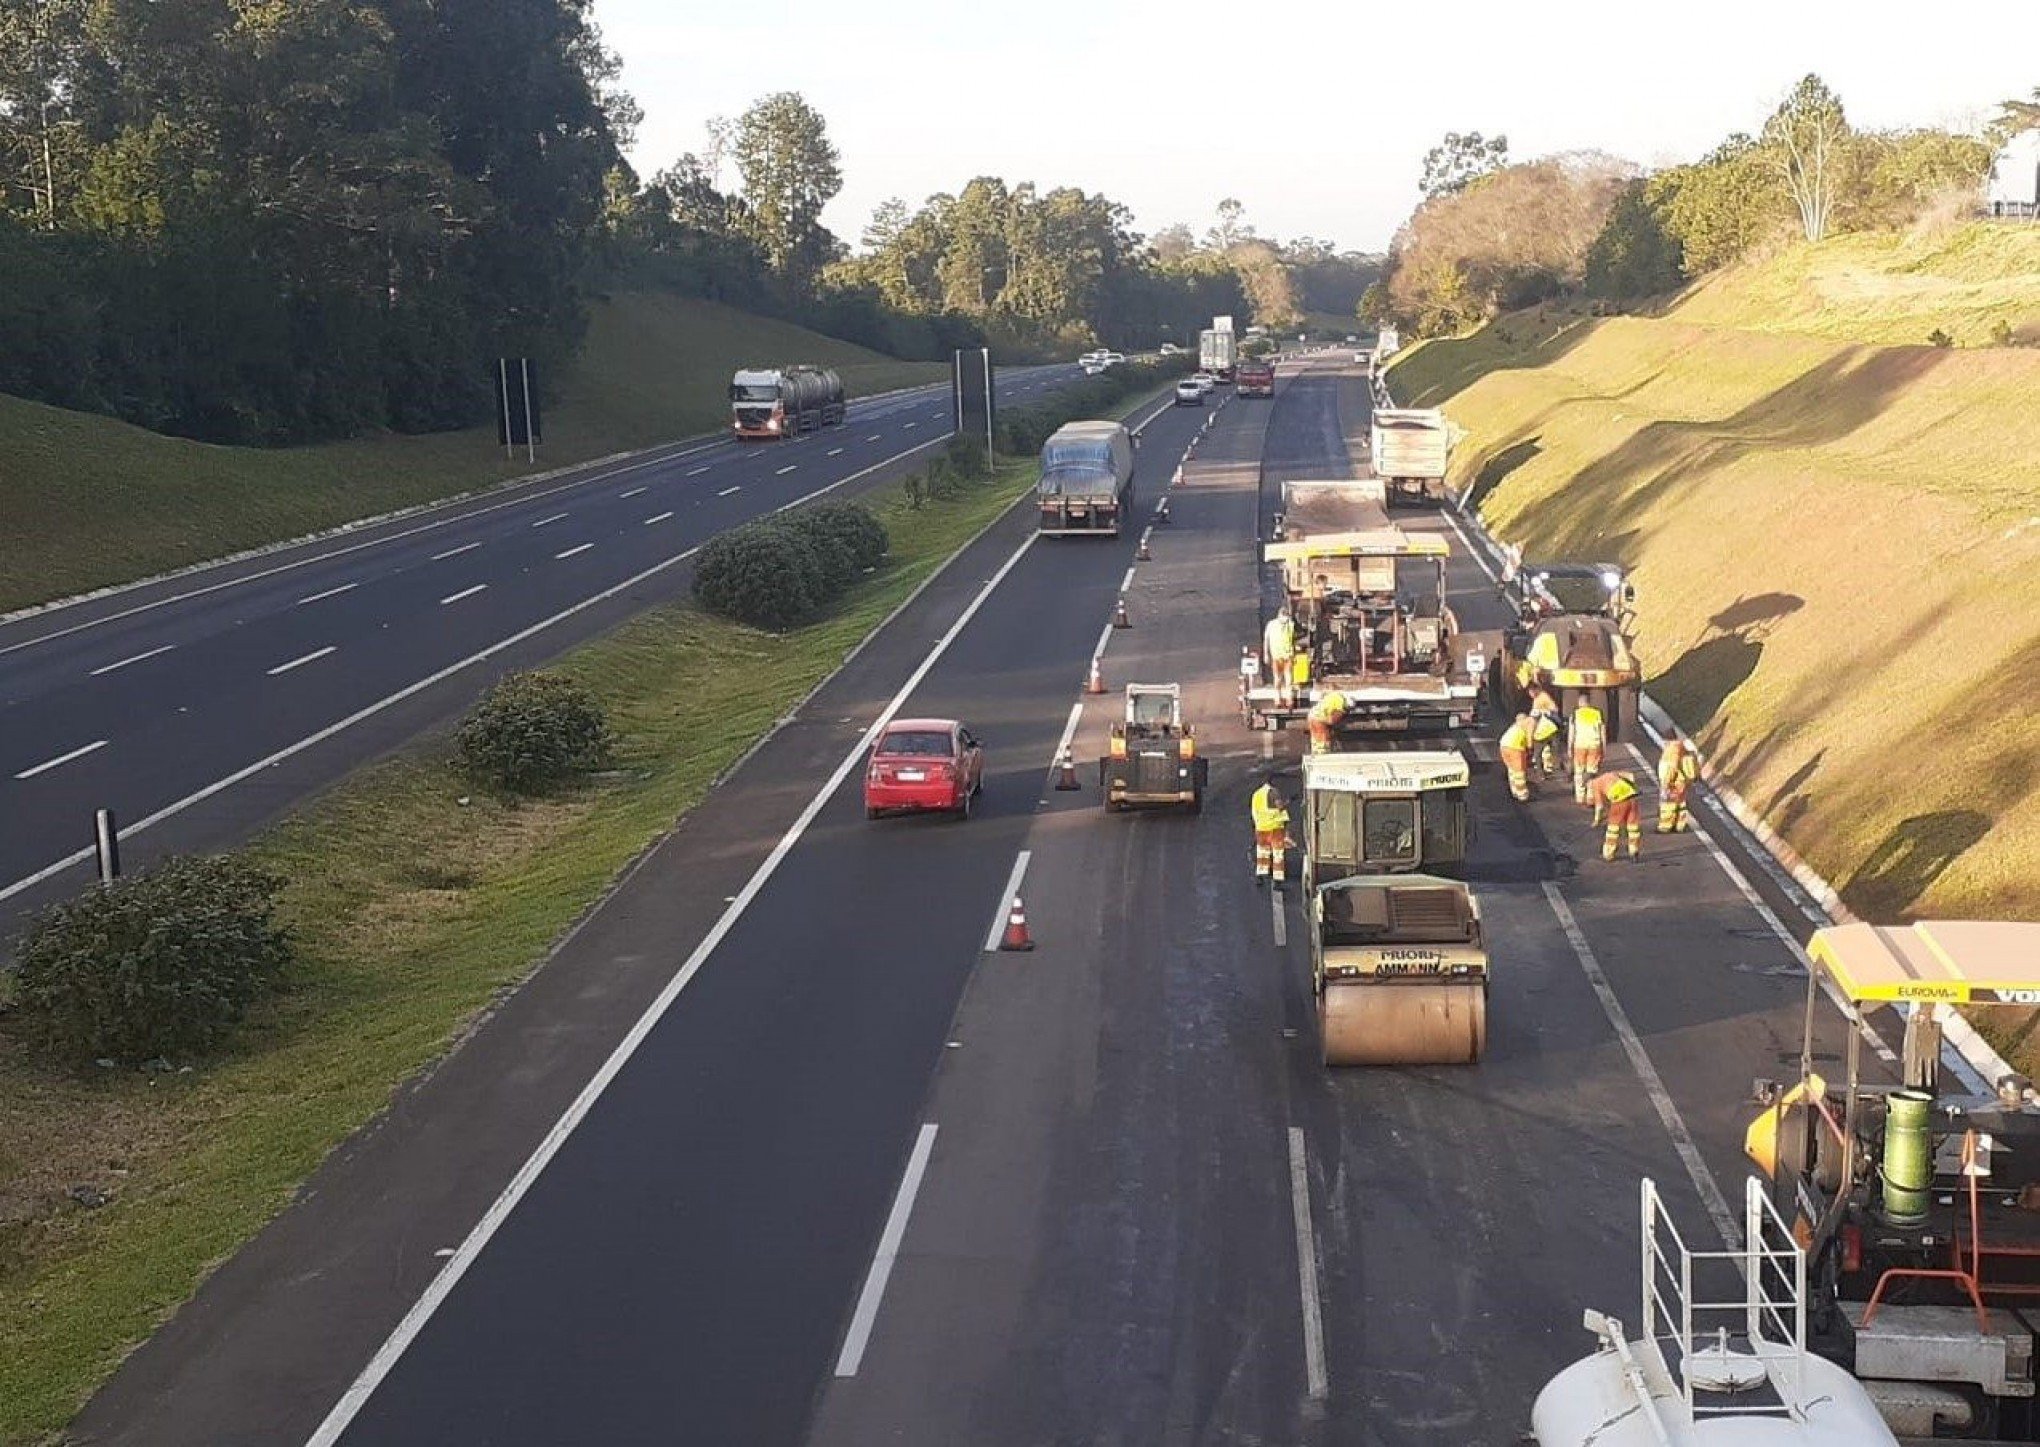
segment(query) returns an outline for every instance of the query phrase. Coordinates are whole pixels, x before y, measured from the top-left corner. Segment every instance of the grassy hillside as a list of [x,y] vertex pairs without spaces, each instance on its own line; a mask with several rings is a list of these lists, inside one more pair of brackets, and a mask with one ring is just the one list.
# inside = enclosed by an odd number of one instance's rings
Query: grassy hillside
[[2040,350],[1874,345],[1964,315],[2040,319],[2040,232],[1974,228],[1924,254],[1892,241],[1858,240],[1796,251],[1706,284],[1658,319],[1600,319],[1546,312],[1504,318],[1472,339],[1424,344],[1392,371],[1397,398],[1445,408],[1464,432],[1453,470],[1492,527],[1536,556],[1615,556],[1637,568],[1641,643],[1657,695],[1759,809],[1870,919],[1937,914],[2040,915],[2040,714],[2030,706],[2040,673]]
[[542,470],[713,429],[724,422],[727,378],[738,364],[810,361],[836,366],[854,395],[941,377],[940,364],[899,362],[853,345],[715,304],[656,294],[620,294],[597,305],[582,357],[544,417],[546,436],[535,469],[505,460],[492,429],[427,437],[382,436],[330,445],[274,450],[217,447],[164,437],[102,417],[0,396],[0,590],[0,611],[105,586]]

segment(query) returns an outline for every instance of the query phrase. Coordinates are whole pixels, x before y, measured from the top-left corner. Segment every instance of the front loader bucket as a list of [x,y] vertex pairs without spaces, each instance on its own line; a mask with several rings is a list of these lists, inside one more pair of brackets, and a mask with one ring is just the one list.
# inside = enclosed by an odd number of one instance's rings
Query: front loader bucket
[[1326,1065],[1369,1065],[1466,1064],[1478,1062],[1485,1050],[1485,983],[1447,982],[1408,983],[1398,982],[1329,982],[1320,994],[1319,1005],[1323,1060]]

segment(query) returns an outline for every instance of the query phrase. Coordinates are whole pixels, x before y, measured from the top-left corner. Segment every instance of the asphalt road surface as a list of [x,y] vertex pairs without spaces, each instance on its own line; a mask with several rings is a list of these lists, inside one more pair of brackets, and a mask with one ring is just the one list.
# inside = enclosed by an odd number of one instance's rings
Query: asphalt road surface
[[[1634,1315],[1638,1177],[1655,1177],[1692,1240],[1719,1242],[1744,1175],[1739,1146],[1751,1078],[1790,1073],[1804,979],[1762,873],[1698,835],[1647,839],[1645,864],[1603,866],[1582,814],[1554,789],[1523,810],[1485,763],[1476,774],[1477,882],[1496,964],[1487,1059],[1475,1067],[1327,1071],[1319,1063],[1298,902],[1252,884],[1245,802],[1265,763],[1292,769],[1299,738],[1246,732],[1233,702],[1236,659],[1258,631],[1257,535],[1285,477],[1345,475],[1366,422],[1365,380],[1325,365],[1286,371],[1276,401],[1231,400],[1190,461],[1143,563],[1134,539],[1027,542],[1024,509],[971,548],[654,853],[475,1038],[319,1173],[301,1201],[216,1275],[89,1407],[77,1435],[88,1443],[548,1444],[573,1441],[783,1444],[1518,1443],[1537,1388],[1591,1346],[1581,1308]],[[888,706],[967,719],[990,746],[985,797],[968,823],[861,818],[857,741]],[[1092,770],[1122,684],[1179,681],[1213,772],[1204,814],[1104,814]],[[1145,433],[1136,512],[1150,508],[1204,413],[1165,408]],[[1473,627],[1499,625],[1501,602],[1456,536],[1453,601]],[[1016,879],[1037,949],[988,952]],[[1085,788],[1053,790],[1049,762],[1073,735]],[[1087,661],[1100,650],[1107,697],[1081,695]],[[1405,527],[1453,530],[1444,514],[1413,509]],[[1124,586],[1133,628],[1105,626]]]
[[[713,534],[818,493],[878,484],[950,432],[949,389],[937,385],[852,403],[846,424],[782,442],[697,441],[523,485],[302,545],[53,608],[0,624],[0,863],[0,935],[22,909],[73,889],[87,876],[94,810],[114,808],[137,862],[167,850],[217,847],[463,706],[505,670],[533,665],[686,588],[685,560]],[[1001,399],[1022,404],[1076,375],[1074,366],[1012,369],[997,378]]]

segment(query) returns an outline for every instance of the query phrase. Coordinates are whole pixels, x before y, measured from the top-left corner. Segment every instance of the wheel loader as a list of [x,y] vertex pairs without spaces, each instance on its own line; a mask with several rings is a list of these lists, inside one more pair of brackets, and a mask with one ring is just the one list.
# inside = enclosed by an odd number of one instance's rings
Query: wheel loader
[[1484,1051],[1489,968],[1479,903],[1465,880],[1448,876],[1465,870],[1471,823],[1465,802],[1470,771],[1462,755],[1448,751],[1307,754],[1303,760],[1303,877],[1310,918],[1310,950],[1324,1064],[1444,1064],[1477,1062]]
[[1129,684],[1125,691],[1125,719],[1112,725],[1107,755],[1099,761],[1101,794],[1108,813],[1139,807],[1183,807],[1200,812],[1208,776],[1208,760],[1198,755],[1193,728],[1182,722],[1180,684]]
[[1498,665],[1497,693],[1508,700],[1505,718],[1525,711],[1532,686],[1548,688],[1566,719],[1580,704],[1591,704],[1602,712],[1609,744],[1641,738],[1637,714],[1643,673],[1632,643],[1635,591],[1619,564],[1536,564],[1522,565],[1505,590],[1519,617],[1506,634]]

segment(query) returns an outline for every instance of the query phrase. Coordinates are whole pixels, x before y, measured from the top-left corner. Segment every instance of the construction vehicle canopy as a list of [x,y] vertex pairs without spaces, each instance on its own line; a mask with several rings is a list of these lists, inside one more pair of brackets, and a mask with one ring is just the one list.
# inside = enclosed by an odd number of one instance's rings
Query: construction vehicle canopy
[[1125,688],[1124,721],[1111,724],[1107,756],[1100,760],[1100,782],[1104,806],[1110,812],[1141,806],[1185,806],[1200,811],[1208,774],[1208,761],[1199,755],[1194,729],[1182,721],[1180,684],[1135,684]]
[[1892,1002],[2040,1004],[2040,923],[1993,921],[1926,921],[1897,927],[1855,923],[1818,929],[1807,948],[1810,958],[1853,1004],[1879,1005]]
[[1465,798],[1471,774],[1465,759],[1455,751],[1429,751],[1306,754],[1302,761],[1306,813],[1304,842],[1306,888],[1353,874],[1431,870],[1461,866],[1466,856],[1468,820]]

